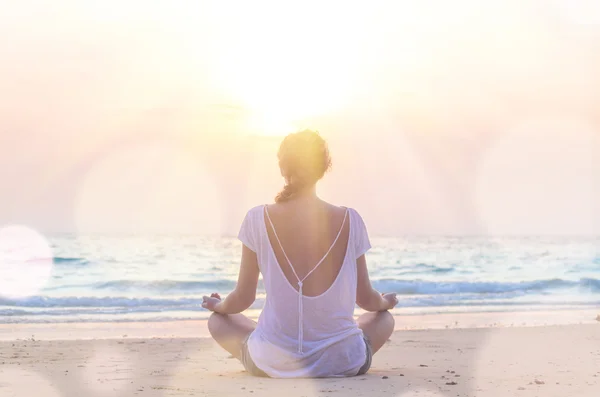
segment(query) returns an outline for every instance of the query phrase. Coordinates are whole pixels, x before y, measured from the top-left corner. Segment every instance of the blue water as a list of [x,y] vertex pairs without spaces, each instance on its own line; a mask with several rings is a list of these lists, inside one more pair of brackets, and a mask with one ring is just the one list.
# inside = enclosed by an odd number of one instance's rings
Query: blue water
[[[0,323],[120,321],[153,321],[206,318],[208,314],[200,305],[203,295],[218,292],[225,295],[234,288],[238,270],[241,246],[237,239],[169,236],[157,237],[115,237],[101,236],[77,237],[62,235],[50,238],[55,258],[52,277],[35,295],[19,299],[0,298]],[[600,238],[551,238],[415,237],[411,238],[372,238],[373,248],[367,255],[372,282],[379,291],[400,293],[398,310],[410,308],[415,313],[421,312],[516,310],[535,307],[549,310],[570,307],[600,307]],[[253,309],[259,310],[264,302],[264,290],[261,282]]]

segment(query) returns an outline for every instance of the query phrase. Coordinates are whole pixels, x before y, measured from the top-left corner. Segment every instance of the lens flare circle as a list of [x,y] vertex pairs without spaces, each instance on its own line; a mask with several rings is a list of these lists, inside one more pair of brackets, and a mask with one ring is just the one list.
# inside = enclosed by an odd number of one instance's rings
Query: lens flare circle
[[11,366],[4,366],[0,372],[0,387],[3,391],[0,395],[17,396],[29,396],[42,394],[47,397],[62,397],[61,393],[58,392],[50,380],[33,371],[29,371]]
[[11,299],[18,299],[27,297],[35,294],[44,287],[51,275],[53,266],[53,254],[49,243],[46,238],[36,231],[28,227],[20,225],[10,225],[0,229],[0,296]]
[[550,234],[573,235],[587,235],[599,232],[597,180],[598,176],[597,157],[600,153],[597,134],[589,124],[578,120],[560,119],[539,119],[522,123],[498,138],[479,162],[475,184],[475,203],[479,218],[486,232],[492,235],[545,235]]
[[144,140],[112,148],[97,159],[86,173],[79,186],[74,210],[77,230],[80,234],[93,233],[118,233],[133,234],[156,233],[162,234],[181,233],[192,235],[217,235],[222,232],[221,189],[218,163],[213,159],[207,159],[207,155],[202,150],[182,142],[169,140]]

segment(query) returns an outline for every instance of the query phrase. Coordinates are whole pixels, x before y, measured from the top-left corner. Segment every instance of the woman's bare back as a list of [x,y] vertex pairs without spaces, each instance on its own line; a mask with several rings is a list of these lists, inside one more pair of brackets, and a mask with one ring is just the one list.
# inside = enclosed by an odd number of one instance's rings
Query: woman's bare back
[[[299,278],[303,279],[319,262],[331,247],[331,251],[318,267],[303,283],[303,295],[308,296],[319,296],[328,290],[334,282],[339,273],[345,257],[349,240],[350,226],[349,218],[346,217],[346,208],[335,206],[320,200],[316,202],[309,202],[299,201],[274,204],[267,206],[268,215],[271,219],[282,246]],[[266,212],[265,221],[270,242],[279,265],[291,286],[298,290],[297,280],[280,247],[274,232],[271,227]],[[340,237],[332,248],[332,246],[339,232]]]

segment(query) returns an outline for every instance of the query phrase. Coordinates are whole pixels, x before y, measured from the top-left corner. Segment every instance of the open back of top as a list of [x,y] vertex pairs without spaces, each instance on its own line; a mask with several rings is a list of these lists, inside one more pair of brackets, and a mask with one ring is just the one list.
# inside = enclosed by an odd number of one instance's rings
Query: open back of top
[[[365,226],[359,214],[351,208],[346,209],[341,226],[333,242],[321,259],[301,277],[284,248],[267,209],[262,205],[250,210],[245,218],[238,236],[241,241],[256,254],[266,293],[265,303],[256,328],[248,339],[248,350],[256,365],[270,377],[294,377],[345,376],[354,375],[364,363],[366,357],[362,332],[354,320],[357,280],[356,259],[362,255],[371,247]],[[340,269],[333,282],[325,292],[316,296],[304,296],[305,281],[318,270],[339,245],[347,223],[348,225],[348,242]],[[269,225],[272,230],[273,243],[280,248],[282,256],[288,264],[279,263],[269,236]],[[288,265],[291,271],[290,278],[282,270]]]
[[267,206],[265,204],[264,210],[272,231],[287,262],[297,280],[298,290],[298,314],[299,318],[298,323],[298,352],[303,354],[303,283],[325,260],[327,258],[338,241],[344,228],[348,214],[348,209],[345,210],[344,217],[341,225],[335,239],[327,251],[318,263],[302,278],[299,277],[282,244],[269,214]]

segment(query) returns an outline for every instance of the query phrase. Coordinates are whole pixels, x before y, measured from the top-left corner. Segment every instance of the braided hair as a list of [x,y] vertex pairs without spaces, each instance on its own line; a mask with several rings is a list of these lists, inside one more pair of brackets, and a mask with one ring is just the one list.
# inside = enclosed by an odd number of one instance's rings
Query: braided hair
[[283,188],[278,194],[275,199],[277,203],[288,201],[304,189],[313,185],[324,176],[324,175],[331,167],[331,160],[327,143],[316,131],[308,130],[304,130],[287,135],[282,142],[278,151],[279,165],[286,182]]

